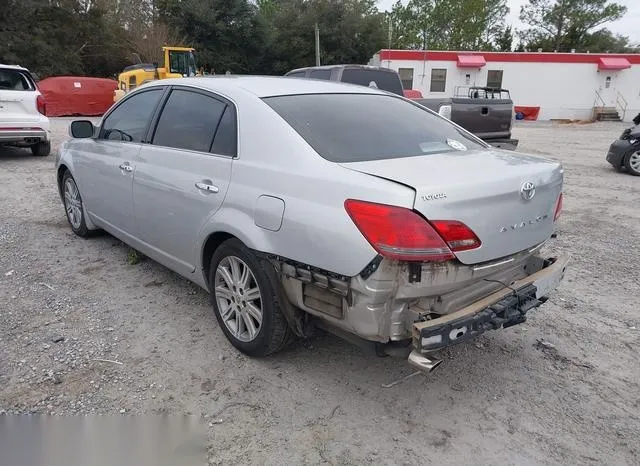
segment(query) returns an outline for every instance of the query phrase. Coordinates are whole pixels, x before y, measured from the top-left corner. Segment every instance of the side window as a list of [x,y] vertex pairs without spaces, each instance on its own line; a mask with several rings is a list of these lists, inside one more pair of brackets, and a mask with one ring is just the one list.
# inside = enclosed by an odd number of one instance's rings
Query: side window
[[309,78],[313,79],[330,80],[332,71],[331,69],[317,69],[311,71],[310,74]]
[[237,152],[237,134],[235,110],[232,105],[227,105],[215,135],[215,137],[211,151],[212,153],[217,154],[231,156],[236,156]]
[[224,102],[202,94],[185,90],[176,89],[172,91],[163,109],[154,134],[152,144],[162,146],[204,152],[209,152],[218,126],[226,106]]
[[286,77],[291,77],[304,78],[306,73],[306,71],[297,71],[295,72],[291,72],[287,74],[286,73]]
[[133,142],[139,143],[143,141],[148,124],[163,93],[163,89],[159,88],[134,95],[127,99],[112,112],[104,121],[99,139]]

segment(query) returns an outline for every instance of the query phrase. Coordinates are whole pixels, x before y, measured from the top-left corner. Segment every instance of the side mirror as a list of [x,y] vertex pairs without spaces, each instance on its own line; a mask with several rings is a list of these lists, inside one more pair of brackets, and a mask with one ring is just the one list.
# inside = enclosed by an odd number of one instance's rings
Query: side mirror
[[439,108],[438,113],[441,116],[448,119],[451,119],[452,108],[451,105],[444,105]]
[[70,126],[70,133],[73,138],[91,138],[94,136],[95,128],[92,122],[87,120],[78,120],[72,122]]

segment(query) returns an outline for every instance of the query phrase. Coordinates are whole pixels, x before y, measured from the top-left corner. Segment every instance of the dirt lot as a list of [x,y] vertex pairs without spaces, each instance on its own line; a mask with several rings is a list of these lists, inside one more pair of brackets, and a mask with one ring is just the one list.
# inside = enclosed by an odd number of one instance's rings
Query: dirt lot
[[[0,412],[74,414],[83,413],[190,413],[208,418],[211,463],[308,464],[361,464],[368,461],[383,464],[638,464],[640,460],[640,363],[640,317],[637,298],[640,280],[640,178],[617,173],[603,160],[607,147],[626,125],[616,124],[567,125],[532,123],[516,127],[522,151],[549,155],[563,162],[566,169],[565,207],[560,234],[551,248],[572,252],[573,260],[564,283],[545,306],[532,313],[527,324],[481,336],[477,341],[456,347],[444,353],[445,363],[429,376],[418,375],[388,389],[382,386],[414,372],[401,360],[375,358],[332,336],[322,335],[265,360],[251,360],[237,353],[225,339],[212,314],[206,293],[150,260],[130,265],[127,247],[108,235],[83,241],[70,232],[54,185],[53,158],[33,158],[28,151],[3,149],[0,158]],[[67,119],[54,120],[57,146],[66,137]]]

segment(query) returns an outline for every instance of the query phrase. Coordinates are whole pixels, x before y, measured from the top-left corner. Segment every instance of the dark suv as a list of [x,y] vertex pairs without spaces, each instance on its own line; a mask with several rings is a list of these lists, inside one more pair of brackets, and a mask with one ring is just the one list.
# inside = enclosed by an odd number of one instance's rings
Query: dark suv
[[300,68],[288,72],[284,76],[293,77],[337,81],[366,86],[374,86],[382,90],[403,96],[403,87],[399,75],[392,69],[363,65],[330,65],[326,66]]

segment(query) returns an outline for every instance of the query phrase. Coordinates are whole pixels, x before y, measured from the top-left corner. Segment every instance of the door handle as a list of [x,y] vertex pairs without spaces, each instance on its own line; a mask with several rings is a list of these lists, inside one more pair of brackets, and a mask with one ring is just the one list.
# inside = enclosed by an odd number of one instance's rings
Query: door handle
[[127,172],[132,172],[133,170],[133,166],[131,166],[127,161],[119,166],[120,169]]
[[195,185],[197,189],[214,193],[218,193],[220,189],[216,186],[207,183],[201,182],[196,182]]

